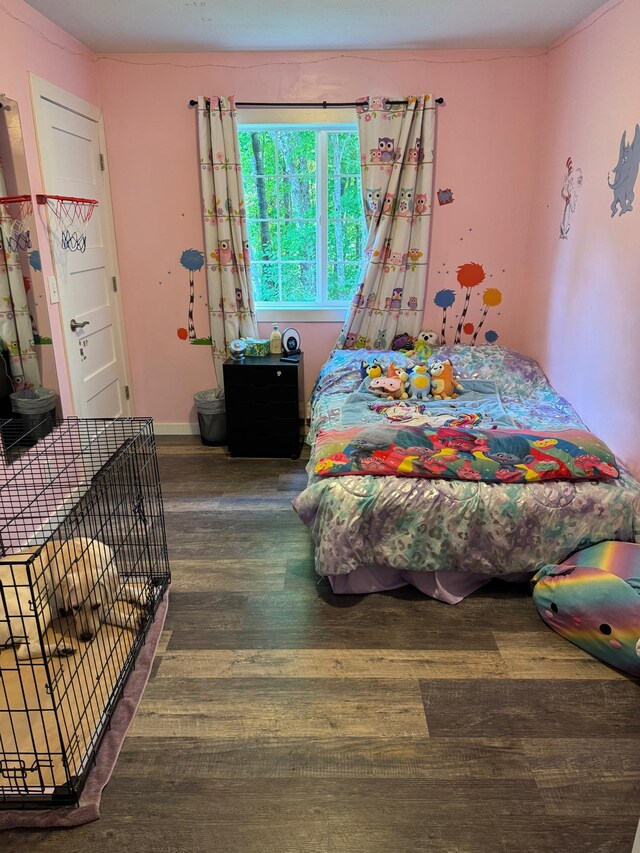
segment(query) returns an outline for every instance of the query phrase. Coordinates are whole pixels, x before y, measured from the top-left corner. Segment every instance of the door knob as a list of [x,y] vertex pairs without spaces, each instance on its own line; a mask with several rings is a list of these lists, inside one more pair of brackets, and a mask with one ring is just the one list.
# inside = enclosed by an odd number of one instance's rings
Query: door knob
[[90,321],[86,321],[78,323],[75,319],[71,319],[70,324],[70,328],[73,333],[78,329],[83,328],[88,325]]

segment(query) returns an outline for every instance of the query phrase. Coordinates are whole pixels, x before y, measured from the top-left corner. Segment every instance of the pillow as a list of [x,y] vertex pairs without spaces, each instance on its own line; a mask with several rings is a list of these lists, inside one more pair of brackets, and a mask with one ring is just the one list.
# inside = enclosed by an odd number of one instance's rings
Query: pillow
[[640,544],[610,541],[601,543],[579,552],[560,565],[547,565],[533,577],[533,598],[541,618],[556,632],[594,656],[616,668],[635,676],[640,676]]

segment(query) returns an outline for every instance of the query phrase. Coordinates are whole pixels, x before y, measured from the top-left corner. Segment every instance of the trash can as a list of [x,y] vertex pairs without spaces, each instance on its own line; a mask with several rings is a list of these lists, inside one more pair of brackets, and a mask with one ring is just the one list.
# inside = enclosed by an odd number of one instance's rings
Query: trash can
[[201,391],[194,394],[194,402],[197,411],[202,444],[210,446],[220,446],[226,444],[226,415],[224,393],[223,389],[218,388]]
[[58,398],[55,391],[44,388],[19,390],[10,394],[12,412],[16,416],[16,420],[24,436],[23,442],[33,443],[49,434],[55,426],[55,410]]

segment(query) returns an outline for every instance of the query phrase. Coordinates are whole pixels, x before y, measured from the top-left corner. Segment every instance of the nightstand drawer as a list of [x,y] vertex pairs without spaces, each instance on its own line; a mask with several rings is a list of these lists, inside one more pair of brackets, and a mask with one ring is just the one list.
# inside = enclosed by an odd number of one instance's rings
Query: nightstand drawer
[[244,396],[241,400],[234,399],[235,394],[231,396],[231,408],[227,410],[232,413],[232,419],[234,423],[246,422],[250,425],[253,421],[273,419],[297,419],[299,415],[299,404],[297,396],[287,400],[259,400]]
[[297,387],[298,381],[297,371],[289,363],[282,366],[268,364],[264,366],[244,365],[230,365],[226,364],[225,372],[225,386],[229,380],[235,386],[253,386],[257,387],[269,385],[279,386],[290,386]]
[[296,385],[275,385],[271,384],[256,386],[231,384],[227,381],[225,385],[225,395],[228,405],[241,407],[250,406],[254,403],[258,404],[279,403],[297,401],[298,394]]

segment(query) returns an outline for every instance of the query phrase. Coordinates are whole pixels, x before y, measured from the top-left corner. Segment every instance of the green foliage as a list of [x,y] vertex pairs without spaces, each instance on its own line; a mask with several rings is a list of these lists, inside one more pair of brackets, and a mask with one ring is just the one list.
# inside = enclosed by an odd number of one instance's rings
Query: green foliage
[[[355,289],[364,246],[364,221],[360,180],[360,158],[357,133],[353,131],[327,132],[327,175],[316,174],[317,152],[320,141],[316,131],[295,129],[240,130],[239,139],[256,301],[262,302],[318,302],[320,289],[316,280],[319,256],[327,276],[327,295],[330,300],[347,301]],[[318,205],[321,185],[326,185],[327,210],[322,212]],[[326,238],[322,244],[322,214],[326,217]]]

